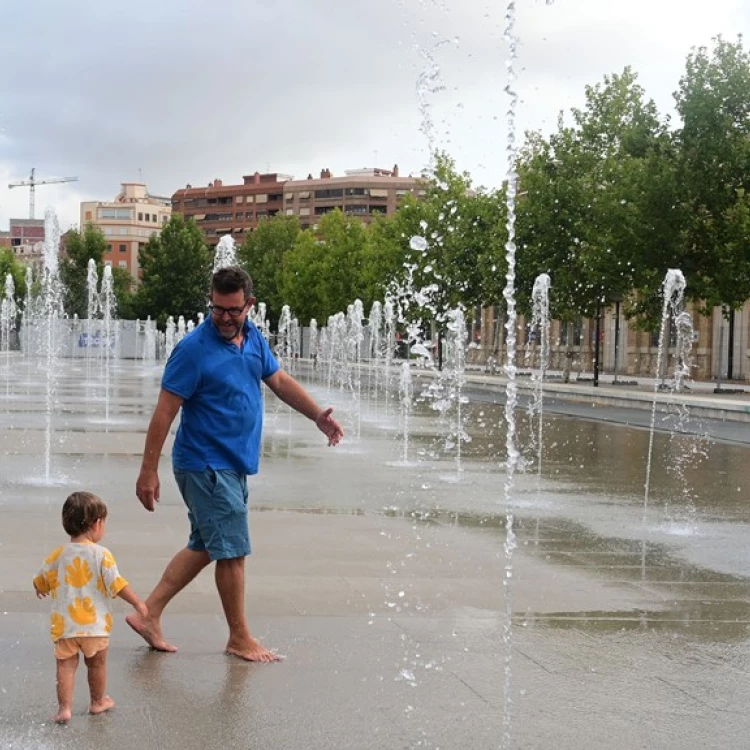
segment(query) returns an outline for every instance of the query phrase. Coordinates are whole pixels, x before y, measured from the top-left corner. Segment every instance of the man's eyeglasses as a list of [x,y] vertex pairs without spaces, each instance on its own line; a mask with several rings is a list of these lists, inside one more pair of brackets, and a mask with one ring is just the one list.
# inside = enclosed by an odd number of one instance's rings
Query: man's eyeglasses
[[209,303],[208,307],[210,312],[214,315],[220,318],[226,313],[232,318],[237,319],[242,315],[246,308],[247,307],[235,307],[227,308]]

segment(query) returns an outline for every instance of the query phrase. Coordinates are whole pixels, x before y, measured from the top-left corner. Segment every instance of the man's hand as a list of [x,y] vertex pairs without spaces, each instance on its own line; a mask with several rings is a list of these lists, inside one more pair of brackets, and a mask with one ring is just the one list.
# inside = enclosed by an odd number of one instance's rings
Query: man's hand
[[155,503],[159,501],[159,495],[160,485],[157,471],[154,471],[141,469],[136,485],[136,495],[145,509],[150,512],[153,512],[155,508]]
[[333,409],[329,407],[321,412],[314,421],[319,430],[327,436],[329,446],[335,446],[340,442],[344,435],[343,427],[331,416]]

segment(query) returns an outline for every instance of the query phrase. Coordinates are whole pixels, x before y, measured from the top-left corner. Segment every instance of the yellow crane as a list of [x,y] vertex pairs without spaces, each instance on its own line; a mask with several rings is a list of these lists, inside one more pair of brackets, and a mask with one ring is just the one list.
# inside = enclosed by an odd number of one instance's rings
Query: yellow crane
[[37,180],[35,177],[35,168],[32,168],[29,179],[9,183],[8,188],[12,189],[16,187],[29,187],[30,192],[29,199],[29,219],[35,219],[35,189],[37,185],[57,183],[63,183],[77,181],[78,177],[52,178],[44,180]]

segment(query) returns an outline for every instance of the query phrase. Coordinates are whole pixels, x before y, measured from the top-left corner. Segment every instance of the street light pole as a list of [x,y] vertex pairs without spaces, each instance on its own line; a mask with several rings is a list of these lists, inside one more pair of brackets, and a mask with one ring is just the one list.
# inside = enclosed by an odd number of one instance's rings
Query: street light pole
[[613,383],[617,384],[618,380],[619,368],[620,333],[620,309],[621,297],[614,297],[613,300],[615,304],[615,323],[614,346],[614,372]]
[[601,294],[597,298],[595,328],[595,339],[594,362],[594,379],[593,383],[594,387],[598,387],[599,383],[599,364],[600,342],[601,303]]

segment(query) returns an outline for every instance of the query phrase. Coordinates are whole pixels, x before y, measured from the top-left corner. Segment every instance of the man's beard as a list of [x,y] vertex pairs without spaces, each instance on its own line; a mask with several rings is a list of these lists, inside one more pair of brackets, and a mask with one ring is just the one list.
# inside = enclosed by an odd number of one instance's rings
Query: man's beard
[[218,325],[216,327],[219,334],[224,340],[230,341],[238,335],[242,329],[242,324],[240,323],[232,322],[231,324],[226,326]]

